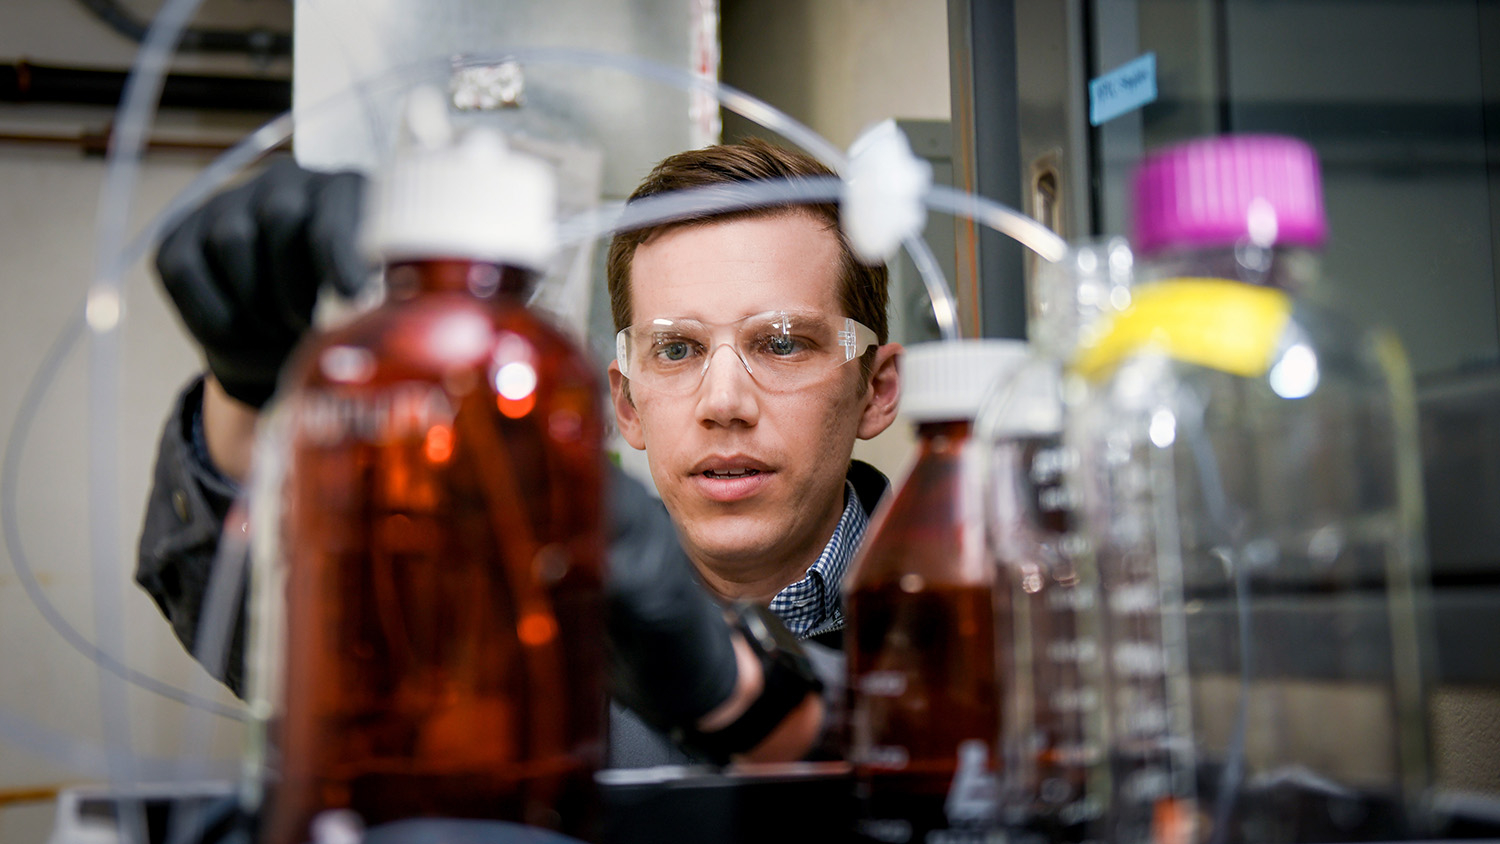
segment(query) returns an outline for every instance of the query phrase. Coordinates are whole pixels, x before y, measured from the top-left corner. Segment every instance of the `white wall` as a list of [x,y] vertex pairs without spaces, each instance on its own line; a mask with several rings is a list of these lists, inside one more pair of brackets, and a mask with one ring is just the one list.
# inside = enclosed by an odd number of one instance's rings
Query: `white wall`
[[[45,594],[67,622],[95,642],[93,604],[104,597],[116,601],[125,619],[123,640],[111,636],[98,643],[136,670],[178,687],[191,688],[225,702],[232,700],[185,653],[148,597],[130,581],[155,440],[175,388],[197,368],[195,355],[140,267],[127,279],[119,365],[122,401],[115,431],[118,518],[110,582],[94,582],[89,555],[88,346],[84,340],[69,354],[38,408],[21,453],[15,505],[21,552]],[[92,216],[105,166],[62,151],[0,149],[0,268],[8,305],[0,310],[0,356],[10,363],[0,373],[5,414],[0,431],[10,441],[23,395],[60,332],[78,318],[82,296],[92,274]],[[71,750],[98,748],[102,735],[97,668],[52,629],[12,572],[17,560],[6,550],[0,585],[0,712],[33,728],[51,730],[78,743]],[[232,758],[239,748],[239,730],[212,717],[207,746],[182,747],[179,740],[190,709],[146,693],[131,693],[132,746],[141,755]],[[14,735],[8,722],[0,737],[0,790],[100,781],[108,774],[94,765],[61,763],[54,753],[27,752],[27,737]],[[138,207],[144,212],[164,204],[192,176],[198,162],[154,162],[143,176]],[[0,841],[36,840],[9,826],[17,810],[0,812]]]
[[[724,81],[762,98],[805,123],[839,147],[846,148],[863,128],[884,118],[947,119],[949,114],[947,20],[945,0],[821,0],[812,3],[793,0],[721,0]],[[726,123],[726,134],[748,134],[746,123]]]
[[[118,524],[107,577],[95,583],[89,557],[88,351],[81,342],[66,358],[39,405],[20,454],[14,510],[20,548],[46,598],[67,622],[93,642],[95,601],[111,599],[123,615],[123,634],[98,643],[138,672],[230,705],[234,702],[183,650],[152,603],[132,582],[136,543],[156,439],[174,391],[198,366],[194,353],[141,262],[126,279],[119,365],[122,404],[113,423]],[[10,444],[24,394],[59,333],[79,316],[82,298],[94,274],[95,213],[106,164],[71,147],[0,143],[0,361],[0,437]],[[54,630],[23,588],[8,543],[0,558],[0,842],[23,844],[45,841],[54,809],[50,801],[10,802],[21,791],[104,781],[107,771],[90,756],[102,750],[102,711],[97,668]],[[78,3],[55,0],[7,0],[0,28],[0,61],[111,70],[129,69],[135,46],[90,17]],[[242,727],[137,689],[127,695],[131,748],[137,757],[218,762],[226,774],[241,751]],[[0,133],[64,136],[103,131],[113,117],[109,108],[0,104]],[[209,161],[205,156],[164,153],[146,159],[127,229],[136,232]],[[291,10],[283,0],[211,1],[197,22],[204,26],[288,26]],[[252,125],[244,117],[182,113],[163,116],[155,132],[165,138],[219,141],[239,137]],[[178,71],[286,76],[286,62],[260,67],[243,57],[185,57],[174,65]]]

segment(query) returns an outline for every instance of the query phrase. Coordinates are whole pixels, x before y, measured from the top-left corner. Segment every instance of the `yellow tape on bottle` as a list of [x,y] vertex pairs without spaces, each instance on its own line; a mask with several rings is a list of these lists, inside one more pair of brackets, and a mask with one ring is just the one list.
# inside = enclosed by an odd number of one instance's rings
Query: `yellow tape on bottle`
[[1267,372],[1291,314],[1291,299],[1281,290],[1219,279],[1181,278],[1143,285],[1132,290],[1131,305],[1105,320],[1079,347],[1072,369],[1091,380],[1105,376],[1127,357],[1149,348],[1181,361],[1248,377],[1259,377]]

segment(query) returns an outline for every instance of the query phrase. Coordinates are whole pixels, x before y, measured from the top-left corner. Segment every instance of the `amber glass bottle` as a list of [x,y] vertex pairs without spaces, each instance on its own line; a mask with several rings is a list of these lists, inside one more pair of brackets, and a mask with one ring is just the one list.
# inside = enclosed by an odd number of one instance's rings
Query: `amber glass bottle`
[[550,243],[552,187],[547,168],[506,150],[496,137],[472,134],[462,142],[410,149],[375,189],[369,242],[387,263],[386,304],[302,347],[294,361],[287,399],[291,436],[282,537],[287,592],[282,709],[271,733],[278,763],[263,840],[272,844],[301,844],[319,812],[352,810],[366,827],[417,817],[507,820],[591,838],[596,820],[591,776],[603,759],[602,429],[591,367],[570,340],[524,307]]
[[997,633],[996,567],[984,541],[982,451],[972,435],[973,420],[988,386],[1006,370],[1024,361],[1025,344],[1013,341],[966,341],[916,345],[905,355],[902,414],[917,424],[917,455],[909,471],[873,520],[846,582],[851,749],[861,807],[858,831],[862,838],[890,842],[980,840],[995,823],[997,754],[1001,696]]

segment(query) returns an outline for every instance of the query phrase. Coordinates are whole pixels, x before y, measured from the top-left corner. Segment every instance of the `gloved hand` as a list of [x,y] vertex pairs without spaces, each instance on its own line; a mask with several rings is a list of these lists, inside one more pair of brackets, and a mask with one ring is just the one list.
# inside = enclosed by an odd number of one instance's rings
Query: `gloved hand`
[[279,160],[246,184],[216,196],[181,222],[162,242],[155,259],[162,283],[189,331],[203,349],[211,372],[230,396],[259,409],[274,392],[277,376],[295,344],[309,327],[319,287],[326,281],[346,297],[357,293],[369,274],[356,243],[366,179],[354,172],[323,173],[307,170],[288,160]]
[[674,527],[663,505],[621,469],[611,465],[607,493],[610,522],[609,575],[606,584],[614,697],[662,732],[691,725],[726,700],[734,690],[737,677],[736,659],[722,608],[705,592],[679,543]]
[[[808,709],[808,699],[825,689],[802,645],[765,606],[736,602],[726,611],[701,586],[663,506],[621,470],[611,466],[607,492],[611,519],[609,573],[606,584],[614,696],[649,724],[698,756],[724,765],[738,754],[761,753],[763,761],[787,760],[811,751],[824,726],[823,709]],[[759,676],[738,687],[740,664],[735,654],[735,635],[759,664]],[[739,709],[729,724],[720,723],[726,712],[714,713],[715,725],[707,731],[698,728],[705,717],[729,702],[732,694]]]

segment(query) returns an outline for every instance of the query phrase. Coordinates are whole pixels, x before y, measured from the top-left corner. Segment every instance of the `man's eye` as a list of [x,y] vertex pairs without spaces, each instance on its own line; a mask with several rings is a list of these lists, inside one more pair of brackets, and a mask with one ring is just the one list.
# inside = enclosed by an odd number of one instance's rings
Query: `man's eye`
[[686,359],[691,353],[691,348],[688,342],[681,340],[673,340],[669,341],[658,341],[656,345],[656,353],[659,358],[672,362],[677,362]]
[[764,336],[760,344],[761,349],[767,354],[777,357],[789,357],[809,350],[812,345],[803,338],[782,334]]

